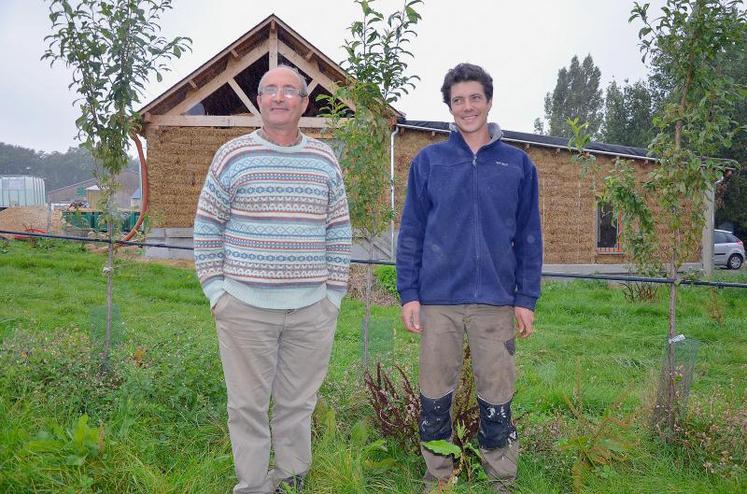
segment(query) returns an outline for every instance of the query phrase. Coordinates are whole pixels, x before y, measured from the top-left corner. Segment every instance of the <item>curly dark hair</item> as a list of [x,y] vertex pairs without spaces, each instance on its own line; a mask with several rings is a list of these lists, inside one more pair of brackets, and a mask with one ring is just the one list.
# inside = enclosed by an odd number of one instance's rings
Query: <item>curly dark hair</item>
[[479,82],[482,86],[486,97],[488,101],[492,100],[493,94],[493,88],[492,77],[481,67],[473,64],[465,63],[461,63],[448,71],[445,77],[441,90],[444,103],[450,107],[451,92],[451,88],[454,84],[462,82],[475,81]]

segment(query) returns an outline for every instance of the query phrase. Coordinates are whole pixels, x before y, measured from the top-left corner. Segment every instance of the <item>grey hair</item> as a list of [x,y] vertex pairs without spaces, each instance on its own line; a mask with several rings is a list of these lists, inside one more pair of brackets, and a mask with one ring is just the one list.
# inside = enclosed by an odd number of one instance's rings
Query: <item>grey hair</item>
[[[284,64],[279,64],[274,68],[277,69],[285,69],[293,73],[297,76],[301,86],[301,96],[308,96],[308,86],[306,80],[296,67]],[[264,74],[260,80],[258,88],[262,89],[265,78],[272,69],[270,69]]]

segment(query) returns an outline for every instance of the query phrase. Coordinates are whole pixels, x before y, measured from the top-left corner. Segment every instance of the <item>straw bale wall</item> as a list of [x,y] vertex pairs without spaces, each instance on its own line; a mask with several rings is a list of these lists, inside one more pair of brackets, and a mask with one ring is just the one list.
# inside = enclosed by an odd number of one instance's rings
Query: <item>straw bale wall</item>
[[[544,262],[550,264],[622,264],[630,261],[626,255],[613,253],[598,253],[596,247],[596,202],[591,187],[592,176],[581,178],[579,167],[571,162],[571,153],[565,149],[531,146],[520,146],[526,151],[537,167],[540,187],[539,197],[545,252]],[[397,206],[397,220],[399,220],[406,193],[407,179],[411,160],[423,146],[447,139],[448,134],[410,129],[401,129],[395,145],[395,199]],[[614,156],[597,155],[596,159],[600,170],[594,179],[600,187],[604,174],[614,166]],[[652,169],[654,163],[637,160],[639,178]],[[660,225],[658,229],[661,235],[665,235],[664,227]],[[698,261],[699,252],[690,261]],[[665,260],[666,253],[662,253]]]
[[170,228],[192,227],[198,199],[209,166],[215,153],[220,146],[231,139],[252,131],[252,128],[160,127],[149,127],[146,132],[148,150],[149,212],[154,222],[154,226]]
[[[537,167],[540,179],[540,210],[545,248],[545,262],[551,264],[567,264],[624,263],[624,256],[617,254],[598,254],[596,250],[596,202],[591,187],[591,177],[581,178],[579,167],[571,162],[571,154],[567,150],[530,146],[527,152]],[[613,158],[597,154],[597,162],[603,169],[612,165]],[[597,183],[601,183],[601,179],[597,177]]]
[[[192,228],[198,199],[208,168],[217,149],[226,142],[241,135],[252,132],[256,128],[244,127],[167,127],[149,126],[146,130],[149,189],[149,213],[156,227],[173,228]],[[307,135],[318,138],[319,133],[318,129],[301,129]]]
[[408,129],[400,129],[395,141],[395,203],[396,223],[399,224],[406,196],[408,175],[412,160],[420,149],[430,144],[442,141],[447,139],[449,134]]
[[[581,179],[578,166],[570,162],[571,155],[567,150],[535,146],[523,147],[537,166],[540,182],[540,207],[545,247],[545,264],[621,264],[629,260],[620,254],[599,254],[596,249],[596,204],[590,185],[590,177]],[[222,144],[233,138],[255,129],[249,128],[151,127],[146,130],[148,149],[150,214],[155,226],[169,228],[192,228],[198,197],[208,168],[215,152]],[[395,143],[395,198],[397,223],[399,221],[406,194],[407,178],[411,161],[423,146],[446,139],[448,134],[401,128]],[[613,165],[614,158],[610,156],[596,155],[601,170],[596,180],[599,185],[604,172]],[[643,175],[652,165],[637,161],[640,166],[639,175]],[[307,129],[307,134],[318,136],[318,131]]]

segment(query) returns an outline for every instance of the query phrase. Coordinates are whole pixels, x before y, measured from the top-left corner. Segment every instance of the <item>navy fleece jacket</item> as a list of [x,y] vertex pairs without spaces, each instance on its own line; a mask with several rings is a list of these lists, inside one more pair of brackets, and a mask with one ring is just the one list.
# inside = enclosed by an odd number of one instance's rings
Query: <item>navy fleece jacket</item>
[[426,305],[480,304],[518,306],[533,309],[539,296],[542,264],[542,242],[538,198],[538,178],[536,169],[526,153],[500,141],[502,133],[497,125],[490,123],[491,141],[473,154],[459,132],[453,129],[447,141],[427,146],[413,160],[409,174],[407,195],[400,228],[397,250],[397,286],[402,304],[415,300]]

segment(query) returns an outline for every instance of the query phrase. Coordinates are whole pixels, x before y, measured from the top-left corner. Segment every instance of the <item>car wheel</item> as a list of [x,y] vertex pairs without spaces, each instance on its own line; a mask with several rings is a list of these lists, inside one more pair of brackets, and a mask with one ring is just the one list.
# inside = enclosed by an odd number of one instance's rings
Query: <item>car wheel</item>
[[730,269],[737,270],[741,268],[743,261],[742,257],[738,254],[734,254],[729,257],[729,258],[727,262],[727,267]]

